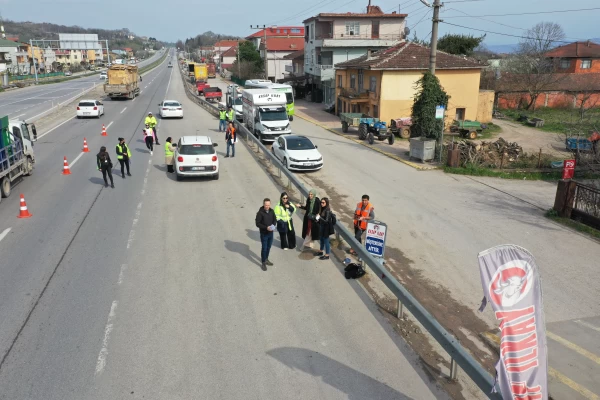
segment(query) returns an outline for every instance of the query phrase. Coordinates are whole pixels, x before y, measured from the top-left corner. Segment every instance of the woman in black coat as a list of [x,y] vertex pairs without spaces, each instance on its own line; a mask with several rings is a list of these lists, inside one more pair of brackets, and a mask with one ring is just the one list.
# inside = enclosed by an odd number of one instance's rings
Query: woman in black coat
[[302,236],[304,240],[304,247],[312,247],[312,241],[320,239],[319,225],[314,222],[315,216],[319,214],[321,205],[320,199],[317,196],[316,192],[313,188],[309,193],[309,197],[307,198],[306,205],[297,204],[297,207],[306,211],[303,219]]

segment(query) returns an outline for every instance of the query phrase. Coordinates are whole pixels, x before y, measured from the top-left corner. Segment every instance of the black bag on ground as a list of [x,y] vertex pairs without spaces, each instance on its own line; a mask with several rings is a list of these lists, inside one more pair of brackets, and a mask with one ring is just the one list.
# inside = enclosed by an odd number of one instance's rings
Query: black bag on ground
[[345,267],[345,278],[348,279],[357,279],[365,275],[366,273],[360,264],[354,263],[352,263]]

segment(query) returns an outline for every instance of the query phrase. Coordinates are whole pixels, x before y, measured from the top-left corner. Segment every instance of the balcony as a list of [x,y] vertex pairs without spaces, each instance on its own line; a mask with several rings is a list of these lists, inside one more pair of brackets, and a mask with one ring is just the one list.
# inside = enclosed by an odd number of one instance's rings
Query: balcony
[[368,102],[370,97],[369,91],[365,89],[351,88],[340,88],[339,96],[354,100],[357,102]]
[[390,47],[405,39],[405,34],[381,34],[374,38],[370,33],[360,34],[327,34],[320,35],[314,39],[320,41],[315,43],[315,46],[324,48],[341,47]]

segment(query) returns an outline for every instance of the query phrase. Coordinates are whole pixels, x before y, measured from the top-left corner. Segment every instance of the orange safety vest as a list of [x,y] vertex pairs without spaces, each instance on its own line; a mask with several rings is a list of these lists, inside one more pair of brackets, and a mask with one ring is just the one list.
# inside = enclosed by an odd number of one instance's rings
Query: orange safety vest
[[358,227],[362,230],[366,230],[367,228],[367,222],[369,222],[365,220],[361,221],[357,221],[359,217],[363,217],[368,218],[370,214],[373,207],[370,202],[367,205],[363,210],[363,202],[358,202],[356,208],[355,212],[354,227]]

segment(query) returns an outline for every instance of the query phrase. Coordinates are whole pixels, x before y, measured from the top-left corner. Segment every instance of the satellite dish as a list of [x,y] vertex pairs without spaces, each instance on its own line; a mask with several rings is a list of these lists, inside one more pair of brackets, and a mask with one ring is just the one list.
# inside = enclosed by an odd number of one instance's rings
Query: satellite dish
[[410,33],[411,32],[409,27],[405,27],[404,30],[405,37],[406,35],[407,37]]

